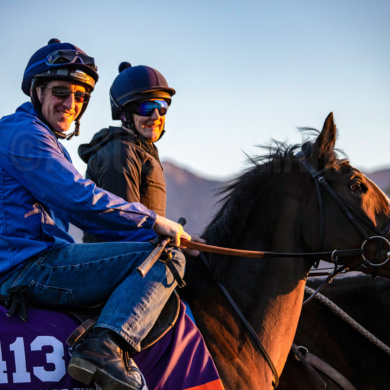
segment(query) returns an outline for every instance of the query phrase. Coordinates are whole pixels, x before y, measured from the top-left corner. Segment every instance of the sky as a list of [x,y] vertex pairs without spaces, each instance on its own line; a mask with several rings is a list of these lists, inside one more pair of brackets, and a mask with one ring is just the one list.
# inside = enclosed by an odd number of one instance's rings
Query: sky
[[25,67],[32,54],[53,38],[76,45],[96,60],[100,77],[88,107],[81,121],[81,136],[64,143],[80,173],[85,174],[86,165],[78,158],[77,149],[81,143],[88,142],[94,133],[105,127],[119,125],[119,121],[112,121],[109,99],[109,89],[118,72],[118,65],[125,60],[135,65],[148,65],[160,71],[176,93],[166,118],[166,135],[157,143],[162,161],[170,161],[205,178],[223,180],[239,174],[247,165],[247,155],[253,156],[262,152],[257,145],[269,145],[272,139],[292,143],[302,142],[298,127],[310,127],[321,129],[326,116],[332,111],[339,131],[337,146],[345,151],[353,165],[367,172],[390,167],[390,109],[390,1],[372,0],[164,0],[57,1],[29,0],[0,0],[0,85],[2,92],[0,99],[0,117],[10,114],[28,98],[20,88]]

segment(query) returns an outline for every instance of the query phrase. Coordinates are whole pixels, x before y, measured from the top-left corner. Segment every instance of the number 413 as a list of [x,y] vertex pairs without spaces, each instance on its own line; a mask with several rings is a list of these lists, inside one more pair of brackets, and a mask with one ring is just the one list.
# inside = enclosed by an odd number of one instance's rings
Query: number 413
[[[30,345],[30,351],[42,351],[43,346],[48,346],[52,347],[52,352],[46,353],[46,363],[50,363],[54,365],[54,370],[48,371],[42,366],[33,367],[33,374],[43,382],[57,382],[61,380],[66,373],[63,344],[59,340],[52,336],[37,336]],[[14,343],[9,345],[9,350],[14,353],[15,365],[15,371],[12,375],[12,383],[27,383],[31,382],[31,373],[27,371],[26,364],[26,353],[24,339],[21,337],[17,337]],[[3,360],[1,346],[0,342],[0,384],[4,383],[8,383],[7,362]]]

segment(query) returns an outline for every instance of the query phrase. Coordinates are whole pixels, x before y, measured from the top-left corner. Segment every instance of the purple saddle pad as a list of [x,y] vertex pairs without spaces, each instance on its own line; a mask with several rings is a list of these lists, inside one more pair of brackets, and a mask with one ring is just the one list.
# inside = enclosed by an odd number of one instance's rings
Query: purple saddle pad
[[22,322],[16,314],[10,318],[6,316],[7,309],[0,305],[0,388],[10,390],[58,390],[95,389],[73,380],[66,372],[70,357],[66,341],[67,337],[76,329],[79,324],[77,320],[66,314],[59,312],[46,310],[28,309],[28,322]]
[[[96,388],[75,381],[68,375],[66,369],[71,357],[67,346],[66,340],[79,324],[77,320],[66,314],[59,312],[47,310],[28,309],[28,322],[22,322],[16,315],[10,318],[6,316],[6,309],[0,305],[0,390],[91,390]],[[151,347],[134,356],[134,359],[145,376],[149,390],[181,390],[194,388],[199,389],[223,389],[216,369],[199,331],[191,320],[185,313],[185,306],[181,304],[180,313],[177,323],[167,334]]]

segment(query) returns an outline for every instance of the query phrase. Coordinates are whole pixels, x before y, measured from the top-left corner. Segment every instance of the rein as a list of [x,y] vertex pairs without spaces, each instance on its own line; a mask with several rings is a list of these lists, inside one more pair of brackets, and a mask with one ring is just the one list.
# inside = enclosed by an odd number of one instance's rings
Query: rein
[[252,258],[261,258],[284,257],[302,258],[303,257],[320,258],[329,257],[333,260],[337,256],[343,257],[350,256],[363,255],[363,248],[357,249],[339,250],[320,252],[289,253],[283,252],[255,251],[243,250],[209,245],[188,240],[184,238],[181,238],[181,245],[187,248],[193,249],[208,253],[222,254],[224,255],[245,257]]

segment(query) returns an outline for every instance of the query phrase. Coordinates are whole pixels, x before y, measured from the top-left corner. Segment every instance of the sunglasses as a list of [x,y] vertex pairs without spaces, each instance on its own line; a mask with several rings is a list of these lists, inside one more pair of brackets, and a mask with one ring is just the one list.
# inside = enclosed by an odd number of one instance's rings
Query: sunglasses
[[52,95],[58,98],[66,100],[71,94],[74,94],[75,100],[78,103],[85,103],[89,102],[90,94],[86,92],[78,91],[74,92],[65,87],[56,86],[50,87],[46,86],[42,86],[42,90],[46,88],[51,90]]
[[90,67],[97,72],[98,69],[93,58],[77,51],[69,50],[59,50],[54,52],[53,52],[47,56],[46,60],[46,64],[50,66],[62,66],[65,64],[75,64],[80,63],[86,65]]
[[153,101],[145,101],[137,103],[132,104],[132,109],[133,113],[134,113],[141,116],[151,116],[153,113],[155,109],[157,109],[160,116],[162,116],[166,115],[168,108],[168,103],[164,100],[157,100]]

